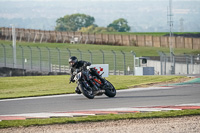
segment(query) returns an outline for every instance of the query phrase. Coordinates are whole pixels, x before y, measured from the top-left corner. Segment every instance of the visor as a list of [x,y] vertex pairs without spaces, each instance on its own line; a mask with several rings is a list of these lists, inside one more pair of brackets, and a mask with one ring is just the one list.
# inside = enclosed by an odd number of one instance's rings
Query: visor
[[69,63],[72,67],[75,63],[73,61],[70,61]]

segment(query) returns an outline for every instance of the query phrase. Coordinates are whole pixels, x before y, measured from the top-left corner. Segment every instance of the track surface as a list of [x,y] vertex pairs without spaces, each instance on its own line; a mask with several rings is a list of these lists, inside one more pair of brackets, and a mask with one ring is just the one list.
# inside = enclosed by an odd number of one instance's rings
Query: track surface
[[99,109],[115,108],[140,107],[159,106],[174,105],[187,104],[196,103],[200,103],[200,84],[192,83],[194,84],[186,84],[178,86],[162,87],[138,88],[126,90],[117,91],[117,95],[113,98],[109,98],[104,95],[103,96],[95,97],[94,99],[90,100],[86,98],[82,95],[73,94],[67,95],[48,96],[40,97],[24,98],[14,99],[10,99],[0,100],[0,115],[20,114],[27,113],[55,112],[65,112],[82,110]]

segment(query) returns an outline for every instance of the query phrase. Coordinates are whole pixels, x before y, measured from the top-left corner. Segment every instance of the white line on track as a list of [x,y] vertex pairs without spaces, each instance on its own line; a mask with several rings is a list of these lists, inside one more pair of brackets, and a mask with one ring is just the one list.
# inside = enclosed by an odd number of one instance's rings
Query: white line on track
[[[40,99],[50,98],[63,97],[74,96],[78,96],[78,94],[65,94],[61,95],[57,95],[45,96],[32,97],[20,98],[6,99],[0,100],[0,102],[11,101],[25,100]],[[117,90],[117,92],[124,92],[137,91],[152,90],[168,89],[172,89],[174,87],[149,87],[147,88],[133,88],[122,90]]]
[[[0,115],[0,117],[19,117],[36,118],[43,118],[60,117],[69,117],[84,116],[97,115],[94,113],[91,114],[87,113],[80,113],[76,112],[72,113],[64,112],[53,112],[47,113],[49,112],[44,113],[45,112],[41,113],[32,113],[18,114],[2,115]],[[112,111],[116,112],[131,111],[149,112],[156,111],[162,111],[177,110],[181,110],[183,109],[175,108],[167,108],[167,106],[163,108],[159,107],[153,107],[149,106],[151,107],[129,107],[115,108],[99,109],[94,109],[84,110],[87,111],[109,111],[113,112]],[[200,103],[191,103],[189,104],[182,104],[174,105],[174,107],[177,106],[200,106]]]
[[22,117],[35,117],[42,118],[57,117],[66,117],[81,116],[90,116],[88,115],[92,116],[96,114],[92,114],[78,113],[28,113],[26,114],[18,114],[4,115],[0,115],[0,116],[4,116],[15,117],[13,116]]
[[26,100],[39,99],[51,98],[62,97],[75,96],[79,95],[77,94],[66,94],[62,95],[57,95],[45,96],[31,97],[21,98],[7,99],[0,100],[0,102],[7,101],[13,101],[22,100]]
[[181,104],[175,106],[200,106],[200,103],[192,103],[188,104]]
[[156,90],[167,89],[171,89],[175,87],[148,87],[146,88],[133,88],[121,90],[117,90],[117,92],[126,92],[135,91],[139,91],[152,90]]
[[177,110],[182,110],[180,109],[166,108],[108,108],[110,109],[105,109],[91,110],[94,111],[120,111],[118,112],[123,111],[149,111],[147,112],[152,111],[162,111]]

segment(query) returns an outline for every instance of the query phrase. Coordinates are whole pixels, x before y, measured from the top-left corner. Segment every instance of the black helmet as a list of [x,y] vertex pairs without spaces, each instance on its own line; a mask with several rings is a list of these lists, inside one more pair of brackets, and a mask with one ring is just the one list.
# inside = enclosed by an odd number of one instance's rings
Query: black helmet
[[69,64],[72,68],[73,67],[78,63],[78,61],[77,57],[73,56],[69,58]]

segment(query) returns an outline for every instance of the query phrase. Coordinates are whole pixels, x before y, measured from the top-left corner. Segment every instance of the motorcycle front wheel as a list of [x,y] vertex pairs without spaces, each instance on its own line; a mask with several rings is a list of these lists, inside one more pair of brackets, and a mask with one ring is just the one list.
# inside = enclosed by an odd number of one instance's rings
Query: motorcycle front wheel
[[79,86],[79,88],[83,95],[89,99],[93,99],[94,97],[92,89],[93,88],[89,89],[88,89],[82,84],[77,85]]
[[114,86],[108,81],[106,82],[108,82],[108,86],[106,90],[105,91],[105,95],[109,97],[115,97],[116,94],[116,90]]

